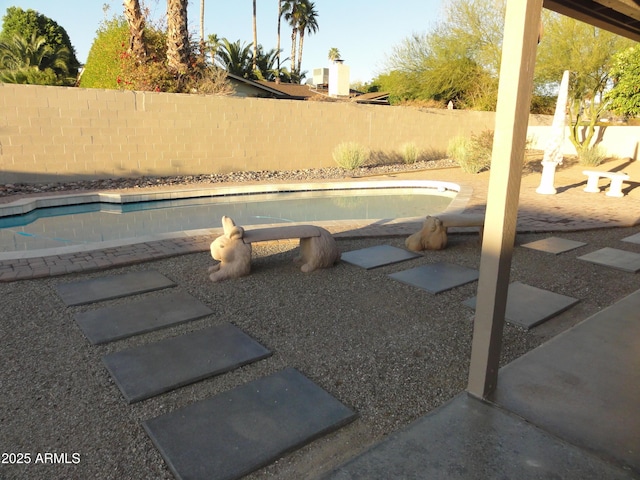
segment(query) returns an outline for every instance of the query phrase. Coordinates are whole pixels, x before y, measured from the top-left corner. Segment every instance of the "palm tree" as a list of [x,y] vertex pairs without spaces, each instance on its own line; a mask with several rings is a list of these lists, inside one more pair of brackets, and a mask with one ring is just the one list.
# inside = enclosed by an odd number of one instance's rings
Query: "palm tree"
[[302,10],[298,25],[299,33],[299,47],[298,52],[297,67],[296,72],[300,76],[303,51],[303,47],[305,32],[310,34],[318,32],[318,28],[317,18],[318,14],[315,8],[315,3],[308,0],[304,0],[301,2]]
[[227,39],[223,38],[216,53],[215,58],[222,67],[229,73],[249,79],[254,77],[253,72],[252,63],[251,44],[241,43],[240,39],[235,42],[231,42]]
[[0,78],[7,83],[24,83],[44,85],[73,85],[75,79],[69,76],[69,67],[71,60],[71,53],[66,46],[49,44],[45,37],[39,36],[34,32],[29,40],[19,35],[14,35],[11,39],[0,42]]
[[277,62],[277,66],[278,74],[276,78],[276,82],[279,82],[280,78],[280,59],[281,27],[281,19],[283,14],[282,7],[282,0],[278,0],[278,9],[277,32],[277,43],[276,48]]
[[332,62],[334,62],[341,59],[341,55],[338,48],[334,47],[331,47],[328,53],[328,59]]
[[258,49],[257,36],[257,19],[256,4],[256,0],[253,0],[253,13],[252,17],[253,37],[253,56],[252,65],[254,70],[256,70],[257,66]]
[[124,10],[126,19],[129,26],[130,34],[129,51],[138,62],[143,62],[146,57],[146,47],[144,39],[145,20],[141,10],[139,0],[124,0]]
[[187,10],[188,0],[167,0],[167,61],[169,69],[175,73],[183,74],[187,72],[190,51],[187,21]]
[[200,0],[200,54],[204,62],[206,53],[206,43],[204,35],[204,32],[205,0]]
[[291,54],[290,58],[291,62],[291,71],[292,77],[295,76],[296,58],[296,51],[298,31],[298,27],[300,11],[299,10],[300,0],[283,0],[282,9],[282,13],[292,29],[291,38]]

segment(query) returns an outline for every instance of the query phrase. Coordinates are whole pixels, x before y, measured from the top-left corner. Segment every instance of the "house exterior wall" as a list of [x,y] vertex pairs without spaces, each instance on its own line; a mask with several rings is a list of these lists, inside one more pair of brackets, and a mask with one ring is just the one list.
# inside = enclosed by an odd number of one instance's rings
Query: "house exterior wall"
[[[357,142],[377,153],[395,153],[404,142],[415,142],[419,147],[445,151],[450,137],[461,134],[466,135],[493,128],[495,113],[440,110],[424,110],[407,107],[388,107],[350,103],[299,101],[91,89],[0,84],[0,183],[32,183],[127,177],[190,175],[238,171],[291,170],[336,166],[331,154],[337,144],[347,141]],[[532,116],[532,123],[539,124],[549,120]]]

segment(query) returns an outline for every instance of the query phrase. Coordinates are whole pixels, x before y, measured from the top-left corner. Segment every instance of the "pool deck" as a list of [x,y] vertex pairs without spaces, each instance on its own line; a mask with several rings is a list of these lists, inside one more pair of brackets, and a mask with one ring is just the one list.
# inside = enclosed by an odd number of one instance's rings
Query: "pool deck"
[[[555,185],[558,191],[556,195],[542,195],[535,192],[540,182],[540,173],[536,172],[523,174],[521,188],[517,231],[522,232],[557,232],[633,226],[640,222],[640,167],[627,159],[608,162],[598,168],[604,170],[625,170],[632,179],[623,185],[624,198],[617,198],[605,196],[604,179],[601,183],[603,191],[597,194],[583,192],[587,179],[582,173],[585,167],[575,165],[559,168],[555,176]],[[211,229],[136,239],[136,243],[126,242],[114,242],[102,244],[100,249],[59,248],[46,250],[46,254],[36,256],[16,254],[10,258],[0,256],[0,281],[7,282],[104,269],[178,255],[207,251],[212,240],[221,233],[221,228],[213,225]],[[457,168],[449,168],[378,176],[349,180],[360,181],[414,180],[428,180],[457,183],[462,188],[451,208],[469,213],[485,213],[489,173],[466,174]],[[419,221],[394,221],[356,222],[345,221],[316,223],[330,231],[337,238],[407,236],[420,229]],[[222,186],[198,184],[197,189]],[[172,190],[184,190],[192,187],[178,186]],[[3,202],[11,201],[10,197]]]

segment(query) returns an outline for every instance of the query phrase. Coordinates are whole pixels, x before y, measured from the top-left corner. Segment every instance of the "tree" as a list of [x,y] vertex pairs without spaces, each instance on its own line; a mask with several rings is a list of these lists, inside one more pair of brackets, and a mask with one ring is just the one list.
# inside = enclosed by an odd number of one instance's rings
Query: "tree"
[[640,48],[634,46],[620,52],[613,57],[612,66],[610,72],[610,77],[614,83],[613,87],[605,96],[605,100],[613,112],[626,118],[640,116]]
[[188,0],[167,0],[167,60],[169,69],[173,72],[180,75],[186,74],[189,66],[190,47],[187,20],[187,10]]
[[281,41],[281,21],[283,13],[282,6],[282,0],[278,0],[278,8],[277,31],[277,45],[276,43],[277,61],[278,77],[277,82],[279,79],[281,64],[281,54],[280,56],[281,51],[280,47]]
[[258,54],[257,31],[257,23],[256,0],[253,0],[252,5],[253,8],[252,13],[252,18],[253,40],[253,51],[252,66],[255,71],[257,67]]
[[204,62],[206,55],[206,43],[204,35],[204,27],[205,5],[205,0],[200,0],[200,54]]
[[328,59],[332,62],[334,62],[341,59],[341,55],[338,48],[334,47],[331,47],[328,53]]
[[[429,33],[413,35],[394,47],[386,62],[387,75],[395,71],[392,83],[397,90],[389,91],[393,100],[434,100],[445,103],[452,99],[460,108],[492,110],[496,104],[505,4],[505,0],[452,0],[449,4],[444,20]],[[409,81],[412,85],[402,85],[399,80]]]
[[146,57],[146,48],[144,38],[145,20],[141,10],[139,0],[124,0],[124,11],[130,31],[129,51],[138,62],[143,62]]
[[229,73],[249,79],[254,77],[254,71],[252,63],[252,46],[239,40],[232,42],[225,38],[223,38],[216,53],[216,59],[221,66]]
[[69,50],[64,46],[48,44],[44,37],[37,37],[35,31],[29,40],[19,35],[14,35],[10,41],[0,41],[0,80],[6,83],[35,84],[42,85],[56,85],[73,84],[75,77],[69,78],[68,66],[70,54]]
[[283,0],[282,7],[282,13],[286,21],[288,22],[292,29],[291,36],[291,54],[290,58],[291,64],[291,71],[293,77],[295,75],[296,65],[296,51],[298,32],[299,17],[300,15],[299,6],[300,0]]
[[569,86],[569,109],[571,117],[570,139],[580,157],[591,149],[598,121],[601,114],[607,107],[603,94],[611,80],[610,73],[615,54],[631,45],[631,41],[617,35],[576,20],[550,12],[545,12],[544,20],[545,32],[539,47],[535,76],[538,89],[549,89],[558,84],[564,70],[571,71]]
[[299,43],[297,64],[296,71],[299,76],[301,69],[302,58],[303,52],[303,48],[305,33],[316,33],[319,27],[317,21],[318,14],[315,8],[315,4],[312,2],[307,0],[303,0],[302,4],[302,14],[299,21]]
[[34,37],[38,38],[43,37],[46,44],[50,46],[53,50],[62,52],[64,47],[68,52],[65,67],[59,66],[54,69],[56,73],[56,84],[63,85],[73,85],[78,74],[80,64],[76,57],[74,48],[65,29],[51,19],[31,9],[25,11],[18,7],[10,7],[6,9],[6,14],[3,18],[2,29],[0,33],[0,40],[7,42],[13,42],[16,34],[28,42]]

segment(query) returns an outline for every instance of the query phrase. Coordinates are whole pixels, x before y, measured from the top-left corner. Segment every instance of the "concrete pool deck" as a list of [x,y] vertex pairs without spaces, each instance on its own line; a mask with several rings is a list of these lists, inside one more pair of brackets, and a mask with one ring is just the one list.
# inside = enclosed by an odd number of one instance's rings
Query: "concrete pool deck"
[[[523,173],[521,188],[517,232],[557,232],[633,226],[640,223],[640,168],[627,158],[608,162],[598,168],[604,170],[625,170],[632,178],[623,185],[624,197],[617,198],[605,196],[605,180],[601,181],[602,190],[599,194],[583,192],[588,178],[582,174],[583,167],[576,164],[559,168],[555,174],[556,195],[542,195],[535,192],[540,182],[540,172]],[[86,249],[70,248],[48,249],[42,256],[18,255],[0,260],[0,281],[7,282],[18,280],[98,270],[183,254],[207,251],[212,240],[222,232],[213,224],[211,229],[137,238],[134,243],[127,241],[115,241],[102,244],[100,249]],[[389,174],[352,180],[357,181],[422,180],[450,182],[460,185],[461,190],[452,209],[464,209],[465,213],[485,213],[489,173],[466,174],[456,167],[404,173]],[[338,238],[407,236],[418,230],[421,223],[414,221],[356,222],[339,221],[335,222],[317,222]],[[186,186],[177,186],[172,190],[185,190]],[[196,185],[199,190],[210,186]],[[451,229],[452,233],[464,229]]]

